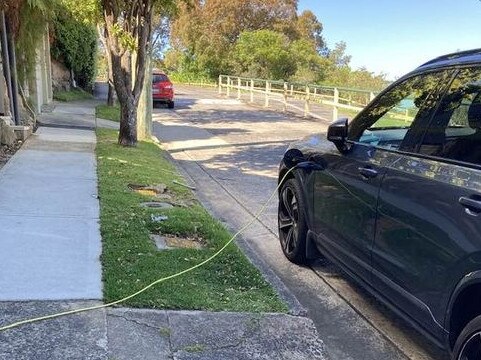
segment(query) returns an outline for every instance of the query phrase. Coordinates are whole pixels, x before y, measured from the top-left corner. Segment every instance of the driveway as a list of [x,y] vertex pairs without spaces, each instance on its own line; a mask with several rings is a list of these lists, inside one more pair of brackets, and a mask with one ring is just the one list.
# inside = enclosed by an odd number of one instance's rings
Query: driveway
[[[214,89],[203,89],[188,87],[177,87],[176,109],[172,111],[162,108],[154,109],[154,132],[184,171],[188,179],[197,189],[197,193],[205,205],[230,228],[237,229],[253,218],[253,214],[264,204],[276,186],[278,164],[289,142],[313,133],[325,133],[329,122],[316,119],[305,119],[301,117],[266,110],[258,106],[247,105],[237,100],[219,97]],[[278,288],[287,287],[287,291],[293,293],[315,324],[331,359],[441,359],[447,358],[403,322],[343,275],[337,267],[324,261],[310,267],[295,266],[284,258],[277,239],[276,198],[265,213],[243,237],[240,245],[274,282],[279,281]]]

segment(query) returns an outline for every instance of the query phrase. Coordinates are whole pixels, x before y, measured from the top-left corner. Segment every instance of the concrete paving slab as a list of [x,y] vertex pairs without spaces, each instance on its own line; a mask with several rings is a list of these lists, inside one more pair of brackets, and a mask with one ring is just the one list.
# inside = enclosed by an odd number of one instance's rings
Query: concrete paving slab
[[86,115],[95,116],[95,107],[91,106],[92,102],[90,101],[82,101],[80,102],[70,102],[66,103],[58,102],[55,103],[55,107],[53,113],[68,115],[73,115],[71,114],[80,115]]
[[12,160],[9,166],[2,171],[3,176],[15,176],[20,179],[24,179],[30,177],[50,177],[54,179],[73,179],[96,180],[96,160],[92,152],[64,151],[46,151],[31,150],[27,151],[20,151]]
[[283,359],[287,360],[306,359],[327,359],[323,343],[319,339],[313,324],[308,318],[277,314],[249,314],[176,312],[169,315],[172,330],[171,335],[171,343],[175,359],[210,359]]
[[120,126],[120,123],[114,121],[98,118],[96,120],[96,127],[98,128],[102,128],[118,130]]
[[15,176],[0,176],[0,215],[26,215],[72,217],[84,217],[92,219],[98,219],[99,213],[99,206],[97,198],[97,182],[94,180],[90,180],[70,178],[60,178],[44,177],[40,176],[19,178]]
[[108,329],[109,357],[116,360],[163,360],[172,359],[170,344],[170,335],[171,331],[168,318],[166,312],[160,311],[150,311],[123,309],[108,309],[108,319],[107,317]]
[[279,314],[256,314],[223,312],[219,313],[192,311],[163,311],[132,309],[109,309],[107,313],[108,323],[109,354],[112,358],[120,360],[134,359],[157,360],[169,359],[182,360],[203,359],[201,360],[249,359],[322,360],[326,358],[324,345],[317,335],[314,325],[308,318]]
[[93,129],[95,126],[95,120],[93,116],[87,117],[82,114],[69,114],[62,112],[55,112],[57,113],[44,114],[40,115],[38,119],[39,124],[44,126],[69,127],[88,128]]
[[[110,360],[107,355],[106,317],[105,310],[95,310],[97,311],[84,313],[26,325],[0,333],[0,359],[13,360]],[[83,307],[97,305],[98,302],[87,301],[69,302],[0,302],[0,325],[5,325],[26,318],[30,318]]]
[[89,219],[70,218],[15,216],[0,216],[0,301],[11,300],[48,300],[71,299],[98,299],[102,297],[102,290],[100,278],[101,270],[99,260],[101,249],[99,238],[99,226],[97,222]]
[[95,133],[93,131],[72,129],[42,127],[40,127],[37,131],[28,141],[33,141],[38,138],[45,141],[65,142],[72,143],[80,142],[83,143],[95,143],[96,141]]

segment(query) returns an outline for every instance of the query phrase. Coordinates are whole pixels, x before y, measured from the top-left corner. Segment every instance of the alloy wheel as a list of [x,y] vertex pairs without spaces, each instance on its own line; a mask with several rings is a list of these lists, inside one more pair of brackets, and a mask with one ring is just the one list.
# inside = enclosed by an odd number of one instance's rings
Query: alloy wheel
[[289,186],[285,186],[282,190],[278,213],[278,222],[281,244],[285,253],[291,254],[297,246],[298,238],[299,211],[298,202],[294,189]]

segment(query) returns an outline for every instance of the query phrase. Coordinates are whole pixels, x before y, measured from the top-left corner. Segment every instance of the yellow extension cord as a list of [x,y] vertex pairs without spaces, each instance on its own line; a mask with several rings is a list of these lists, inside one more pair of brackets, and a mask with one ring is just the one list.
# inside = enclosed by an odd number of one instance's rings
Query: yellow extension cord
[[140,290],[128,296],[110,303],[99,305],[73,310],[58,313],[24,320],[0,327],[0,332],[18,327],[22,325],[28,324],[74,314],[100,309],[110,307],[122,303],[139,295],[154,286],[160,283],[180,276],[203,266],[211,261],[221,254],[235,239],[255,222],[265,212],[266,208],[278,191],[281,185],[287,177],[296,167],[293,167],[287,171],[279,183],[279,184],[266,202],[250,221],[234,234],[230,240],[220,249],[210,257],[203,261],[189,268],[174,274],[159,279],[146,286]]

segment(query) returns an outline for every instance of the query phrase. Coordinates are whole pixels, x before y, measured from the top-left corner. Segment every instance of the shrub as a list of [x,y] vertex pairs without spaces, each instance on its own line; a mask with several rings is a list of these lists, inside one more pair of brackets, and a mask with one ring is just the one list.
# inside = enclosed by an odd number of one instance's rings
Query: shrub
[[76,20],[66,11],[60,13],[54,21],[54,42],[51,50],[53,57],[62,62],[73,72],[78,85],[84,89],[91,91],[96,74],[97,50],[97,35],[94,27]]

